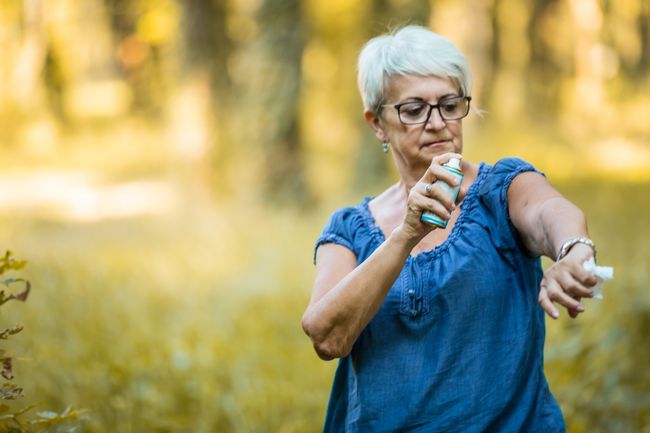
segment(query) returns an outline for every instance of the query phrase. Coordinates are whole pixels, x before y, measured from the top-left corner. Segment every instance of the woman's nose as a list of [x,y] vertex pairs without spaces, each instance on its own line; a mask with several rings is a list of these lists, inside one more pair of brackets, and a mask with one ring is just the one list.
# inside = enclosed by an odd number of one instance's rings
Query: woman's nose
[[427,129],[439,130],[445,127],[446,123],[440,114],[439,110],[433,108],[430,115],[425,125]]

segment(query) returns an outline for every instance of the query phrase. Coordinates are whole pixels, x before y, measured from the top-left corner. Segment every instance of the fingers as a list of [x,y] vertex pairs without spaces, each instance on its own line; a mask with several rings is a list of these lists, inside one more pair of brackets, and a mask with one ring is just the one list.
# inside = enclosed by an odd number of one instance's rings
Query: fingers
[[415,213],[419,217],[423,212],[428,211],[433,213],[445,220],[448,220],[451,212],[455,206],[452,202],[449,196],[446,195],[442,189],[434,185],[431,189],[429,194],[435,197],[429,197],[424,189],[424,186],[419,185],[420,193],[410,194],[408,208]]
[[539,294],[538,301],[543,310],[551,317],[555,319],[559,318],[559,312],[555,306],[551,301],[548,295],[547,290],[543,282]]
[[579,313],[584,312],[584,305],[579,301],[583,298],[593,298],[593,292],[590,288],[595,279],[592,275],[570,260],[565,261],[563,260],[554,265],[546,271],[543,279],[540,285],[540,291],[538,300],[541,306],[551,317],[555,318],[559,317],[559,312],[555,304],[566,308],[571,318],[577,317]]
[[467,187],[461,187],[458,194],[456,201],[456,204],[460,203],[463,200],[467,193],[468,189]]
[[588,259],[593,258],[593,249],[583,244],[576,244],[563,259],[557,262],[567,268],[574,279],[587,288],[594,286],[599,280],[590,272],[584,269],[583,265]]
[[[560,314],[558,310],[549,296],[547,288],[543,285],[539,294],[538,301],[543,310],[553,319],[558,319]],[[584,311],[584,308],[580,305],[579,307],[573,308],[568,308],[567,310],[571,318],[576,318],[578,314]]]
[[441,180],[448,184],[448,185],[457,186],[458,184],[456,177],[441,165],[453,158],[462,159],[462,155],[455,153],[447,153],[433,158],[431,164],[421,180],[425,183],[433,183],[437,180]]
[[593,291],[583,285],[580,281],[576,279],[572,273],[568,272],[565,272],[558,275],[557,279],[564,291],[570,296],[575,299],[585,298],[585,297],[589,298],[593,297]]
[[453,152],[450,152],[437,156],[432,159],[432,161],[437,163],[437,164],[441,165],[447,162],[453,158],[457,159],[462,160],[463,156],[461,154]]
[[574,249],[554,266],[566,270],[563,273],[563,287],[570,290],[572,295],[577,295],[581,297],[592,297],[593,293],[591,289],[599,280],[590,272],[584,269],[583,264],[592,253],[592,249],[585,248],[586,251],[579,251],[576,247],[574,255]]
[[590,272],[586,270],[580,266],[571,268],[571,275],[583,286],[590,291],[592,291],[587,288],[594,286],[599,280]]
[[[445,185],[436,182],[439,180],[451,186],[455,187],[459,185],[457,177],[441,165],[453,158],[461,159],[462,155],[455,153],[447,153],[433,158],[429,167],[421,179],[409,192],[407,222],[418,231],[422,229],[421,225],[427,226],[430,230],[430,225],[423,223],[420,218],[424,212],[430,212],[438,216],[444,220],[449,220],[453,211],[456,207],[454,202],[454,198],[450,197],[449,192]],[[459,198],[455,199],[458,203],[465,195],[467,191],[459,191]]]
[[425,174],[421,180],[425,183],[430,184],[435,183],[438,179],[453,187],[459,186],[458,178],[453,174],[449,171],[440,165],[432,165],[427,170]]
[[546,291],[549,299],[553,302],[561,305],[570,310],[575,310],[580,312],[584,311],[584,306],[580,302],[569,295],[563,289],[557,281],[552,279],[546,279],[544,283],[546,287]]
[[441,203],[447,210],[449,213],[455,209],[455,205],[452,199],[445,190],[439,185],[435,183],[431,184],[423,184],[419,183],[417,186],[421,193],[425,198],[432,199]]

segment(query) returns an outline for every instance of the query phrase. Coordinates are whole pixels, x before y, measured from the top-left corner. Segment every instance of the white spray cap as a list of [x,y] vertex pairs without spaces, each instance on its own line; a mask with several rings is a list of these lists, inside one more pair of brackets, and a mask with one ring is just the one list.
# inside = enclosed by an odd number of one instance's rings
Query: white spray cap
[[460,170],[460,160],[457,158],[451,158],[445,165],[451,168],[455,169]]

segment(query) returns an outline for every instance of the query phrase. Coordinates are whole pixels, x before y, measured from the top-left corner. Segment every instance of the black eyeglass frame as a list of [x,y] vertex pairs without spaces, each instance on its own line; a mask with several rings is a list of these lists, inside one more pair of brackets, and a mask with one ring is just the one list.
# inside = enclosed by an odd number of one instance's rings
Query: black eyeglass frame
[[[387,104],[380,105],[380,107],[391,107],[396,109],[398,113],[398,117],[401,123],[405,125],[413,125],[424,124],[428,122],[431,116],[433,109],[437,109],[441,119],[448,121],[461,119],[467,116],[470,110],[471,96],[455,96],[442,99],[438,104],[431,104],[425,101],[409,101],[393,105]],[[404,122],[401,117],[401,113],[400,108],[405,105],[414,103],[423,103],[429,106],[429,110],[424,121],[416,122]],[[451,100],[458,100],[460,99],[464,99],[468,101],[466,113],[461,116],[453,118],[447,118],[441,113],[440,106]]]

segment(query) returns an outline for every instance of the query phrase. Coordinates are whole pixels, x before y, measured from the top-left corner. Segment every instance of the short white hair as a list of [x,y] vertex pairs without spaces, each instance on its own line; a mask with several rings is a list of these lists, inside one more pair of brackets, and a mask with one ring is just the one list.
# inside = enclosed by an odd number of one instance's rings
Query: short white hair
[[367,42],[360,53],[358,63],[358,84],[365,109],[374,113],[378,113],[381,106],[384,102],[386,87],[390,78],[394,76],[414,75],[419,76],[435,76],[452,80],[463,96],[471,96],[472,79],[470,67],[465,57],[455,45],[443,37],[422,26],[410,25],[395,31],[375,37]]

